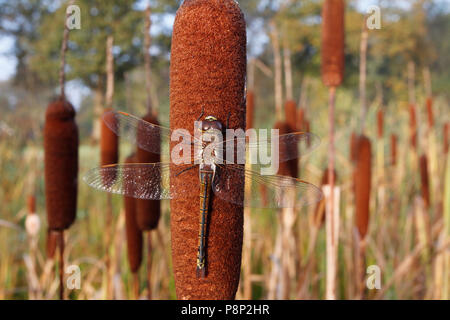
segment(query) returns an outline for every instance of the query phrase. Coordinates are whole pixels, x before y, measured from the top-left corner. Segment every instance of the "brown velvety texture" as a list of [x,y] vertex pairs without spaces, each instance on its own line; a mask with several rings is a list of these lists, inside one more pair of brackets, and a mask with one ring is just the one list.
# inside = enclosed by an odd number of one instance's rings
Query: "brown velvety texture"
[[[101,153],[101,166],[107,165],[114,164],[118,163],[119,155],[119,139],[117,135],[106,125],[105,121],[101,121],[101,139],[100,143]],[[104,113],[106,117],[112,118],[107,122],[112,123],[115,119],[114,114],[112,113],[106,114],[112,109],[106,109]]]
[[49,104],[47,110],[44,131],[45,177],[45,184],[46,204],[48,224],[49,228],[53,230],[63,230],[69,228],[76,218],[77,200],[78,172],[78,147],[79,143],[78,130],[75,120],[75,111],[72,105],[67,101],[59,99]]
[[344,56],[345,38],[345,23],[344,19],[345,11],[345,4],[344,0],[325,0],[322,11],[322,62],[321,66],[322,80],[325,85],[329,87],[337,87],[342,83],[344,75],[345,55]]
[[397,150],[398,138],[395,134],[391,134],[391,165],[395,166],[397,162]]
[[52,259],[54,258],[57,246],[58,237],[58,233],[49,229],[47,230],[46,241],[46,255],[48,259]]
[[[314,222],[317,227],[321,227],[325,221],[326,213],[325,199],[323,199],[318,203],[317,203],[314,216],[315,218]],[[322,187],[329,184],[329,170],[330,169],[326,168],[323,173],[321,181],[321,185]],[[336,170],[333,171],[334,182],[337,183],[338,176],[337,175]]]
[[[136,209],[137,224],[141,231],[148,231],[157,228],[160,217],[160,200],[151,200],[137,199]],[[142,163],[160,163],[160,153],[152,153],[142,149],[137,148],[137,162]],[[160,137],[155,135],[156,136],[150,137],[144,136],[142,130],[141,132],[138,127],[137,137],[138,141],[141,139],[154,139],[156,145],[160,146]],[[156,125],[159,125],[157,118],[151,114],[147,114],[142,118],[143,120]],[[143,179],[147,179],[146,178],[144,173]]]
[[356,213],[356,223],[361,239],[365,238],[368,230],[370,212],[369,214],[371,183],[371,142],[366,136],[362,135],[358,137],[357,144],[356,166],[355,173],[355,191]]
[[297,106],[295,101],[289,100],[285,102],[285,115],[286,123],[289,125],[291,132],[295,132],[298,130],[297,127]]
[[[246,52],[246,25],[243,14],[235,0],[186,0],[177,12],[173,31],[170,76],[170,119],[171,129],[185,128],[193,135],[194,122],[200,115],[204,106],[205,116],[213,115],[225,125],[230,114],[229,128],[234,129],[245,129],[246,111],[245,96]],[[199,200],[200,186],[198,168],[189,171],[175,177],[176,166],[172,164],[171,179],[171,189],[177,193],[182,192],[184,196],[171,200],[171,226],[172,254],[176,291],[178,299],[234,299],[239,282],[243,233],[243,208],[230,203],[213,196],[208,222],[206,253],[207,257],[207,274],[205,279],[196,278],[196,265],[199,223]],[[230,180],[230,192],[242,199],[244,191],[244,180],[233,176]],[[171,142],[172,149],[177,142]]]
[[[127,249],[127,254],[129,266],[132,273],[136,273],[139,269],[141,265],[142,261],[142,257],[143,239],[142,231],[138,227],[136,217],[136,205],[137,199],[132,197],[124,196],[125,222],[126,227]],[[125,163],[136,163],[136,157],[134,154],[126,158]],[[130,180],[128,184],[126,180],[125,183],[124,188],[132,192],[132,188],[134,188],[134,185]]]
[[430,96],[428,99],[427,97],[426,103],[427,115],[429,128],[431,129],[434,125],[433,105],[433,100]]
[[28,213],[36,213],[36,197],[33,195],[29,195],[27,198],[27,205]]
[[246,129],[254,128],[254,116],[255,100],[255,96],[253,91],[248,91],[247,93],[247,97],[246,102],[247,100],[246,117]]
[[305,126],[305,112],[304,108],[299,107],[297,114],[297,129],[299,132],[303,132],[306,131]]
[[[294,159],[287,161],[279,163],[279,168],[277,174],[279,175],[290,176],[296,178],[298,177],[298,159]],[[290,126],[285,122],[277,122],[274,126],[274,130],[279,130],[279,136],[287,134],[292,132]],[[284,150],[283,147],[286,147],[285,144],[281,144],[279,150],[280,158],[282,158],[284,154],[288,154],[293,153],[288,150]]]
[[443,130],[444,150],[444,154],[447,154],[449,149],[449,138],[450,124],[448,123],[447,122],[444,126]]
[[420,167],[421,185],[421,191],[424,202],[427,209],[430,207],[430,185],[428,167],[428,160],[426,155],[422,155],[419,160]]
[[409,107],[410,127],[410,145],[415,149],[417,149],[417,120],[416,109],[415,105],[410,105]]
[[384,130],[384,114],[382,109],[379,109],[377,112],[377,130],[378,138],[383,138]]

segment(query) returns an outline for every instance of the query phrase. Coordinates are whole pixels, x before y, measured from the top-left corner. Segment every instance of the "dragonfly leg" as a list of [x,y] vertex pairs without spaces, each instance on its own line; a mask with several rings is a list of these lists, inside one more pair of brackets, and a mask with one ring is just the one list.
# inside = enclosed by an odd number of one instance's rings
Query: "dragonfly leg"
[[175,174],[176,178],[177,177],[183,173],[188,171],[196,167],[196,165],[193,165],[193,166],[186,168]]
[[202,118],[205,112],[204,111],[204,106],[202,106],[202,110],[200,115],[198,119],[196,120],[198,121]]

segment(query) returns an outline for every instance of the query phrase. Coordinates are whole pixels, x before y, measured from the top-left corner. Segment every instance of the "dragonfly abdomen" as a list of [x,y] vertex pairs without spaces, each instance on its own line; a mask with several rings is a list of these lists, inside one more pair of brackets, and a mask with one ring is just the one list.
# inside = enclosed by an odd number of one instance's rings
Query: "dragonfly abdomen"
[[198,236],[199,240],[198,248],[197,263],[197,278],[206,278],[206,243],[207,221],[209,209],[210,200],[211,196],[211,187],[214,174],[214,170],[200,169],[200,204],[199,227],[199,232]]

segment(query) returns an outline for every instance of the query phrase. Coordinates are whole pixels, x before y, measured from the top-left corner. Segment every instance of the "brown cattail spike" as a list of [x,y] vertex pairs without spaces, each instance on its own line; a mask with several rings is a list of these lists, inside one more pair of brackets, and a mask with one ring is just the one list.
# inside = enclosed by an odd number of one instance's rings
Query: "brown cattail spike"
[[356,153],[355,186],[356,218],[356,224],[361,239],[364,239],[368,231],[369,219],[370,191],[371,193],[371,143],[369,139],[362,135],[357,140]]
[[[149,200],[137,199],[136,210],[137,224],[140,230],[147,231],[157,228],[160,216],[160,201],[156,200]],[[137,151],[137,162],[142,163],[160,163],[160,153],[151,153],[145,150],[138,148]],[[160,148],[160,138],[157,134],[151,137],[146,137],[146,132],[144,132],[138,127],[137,138],[139,142],[142,139],[152,139],[152,145],[156,146]],[[148,114],[142,118],[145,121],[155,125],[159,125],[157,118],[151,114]],[[143,180],[154,177],[147,177],[144,171],[143,174],[137,179],[143,179]]]
[[[172,129],[183,128],[194,134],[194,121],[198,119],[204,108],[205,116],[214,116],[225,125],[229,117],[229,129],[245,128],[245,116],[246,34],[246,25],[243,14],[235,0],[185,0],[177,13],[173,31],[170,78],[170,124]],[[176,291],[178,299],[233,299],[239,284],[243,233],[243,208],[213,196],[210,207],[211,213],[208,217],[208,227],[206,243],[207,267],[206,279],[198,279],[196,275],[199,223],[199,204],[200,186],[198,169],[192,169],[177,177],[171,176],[171,190],[184,193],[182,197],[171,200],[171,214],[172,256]],[[244,180],[238,176],[229,179],[230,193],[238,197],[244,197]],[[173,141],[171,148],[175,146]]]
[[391,134],[391,165],[394,166],[396,165],[397,161],[397,150],[398,138],[395,134]]
[[377,113],[377,130],[378,138],[381,139],[383,138],[384,130],[384,114],[382,109],[380,108]]
[[103,166],[118,163],[119,153],[119,142],[118,137],[105,123],[113,123],[113,121],[117,121],[114,115],[111,111],[111,109],[106,109],[104,113],[104,120],[101,125],[101,165]]
[[[290,176],[296,178],[298,175],[298,163],[297,159],[279,163],[278,175]],[[277,122],[274,126],[274,130],[278,130],[279,135],[287,134],[291,132],[289,125],[285,122]],[[279,153],[282,158],[284,154],[290,154],[293,152],[290,150],[285,150],[286,144],[280,144],[280,148]]]
[[36,213],[36,197],[33,195],[29,195],[27,198],[27,203],[28,213],[32,214]]
[[[132,273],[137,273],[139,269],[142,262],[142,256],[143,240],[142,231],[138,227],[136,217],[136,205],[137,199],[128,196],[124,196],[125,217],[128,257],[129,266]],[[125,190],[128,190],[127,193],[131,194],[134,187],[133,181],[126,182],[125,180],[124,185]],[[136,161],[135,155],[131,155],[126,159],[125,163],[135,163]]]
[[344,75],[344,63],[345,29],[344,25],[345,5],[344,0],[325,0],[322,12],[322,63],[321,68],[322,76],[322,80],[325,85],[329,87],[337,87],[342,83]]
[[409,106],[410,126],[410,144],[412,148],[416,150],[417,148],[417,120],[416,109],[415,105],[410,104],[412,105]]
[[78,130],[75,120],[75,111],[72,105],[68,101],[59,99],[49,104],[46,113],[46,119],[44,131],[45,167],[45,183],[46,203],[48,223],[49,228],[53,230],[60,230],[67,229],[74,221],[76,216],[77,200],[78,170],[78,145],[79,143]]
[[247,103],[246,122],[246,130],[253,128],[254,128],[254,116],[255,110],[254,112],[255,104],[255,96],[253,91],[249,90],[248,92],[247,90],[247,95],[246,99]]
[[420,158],[420,165],[421,185],[421,191],[424,202],[427,209],[430,207],[430,185],[428,167],[428,160],[426,155],[422,155]]

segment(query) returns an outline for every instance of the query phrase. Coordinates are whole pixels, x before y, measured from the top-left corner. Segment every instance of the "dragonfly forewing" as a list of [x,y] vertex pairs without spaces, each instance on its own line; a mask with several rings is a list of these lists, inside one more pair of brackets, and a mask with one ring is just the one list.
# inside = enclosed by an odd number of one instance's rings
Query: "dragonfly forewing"
[[[136,145],[140,148],[149,152],[158,154],[161,153],[160,144],[161,146],[161,141],[169,142],[172,136],[173,132],[171,129],[150,123],[137,117],[121,111],[109,111],[103,115],[103,120],[108,127],[117,135],[126,139],[131,143]],[[182,144],[193,145],[193,143],[198,143],[197,139],[185,131],[177,131],[176,136]]]

